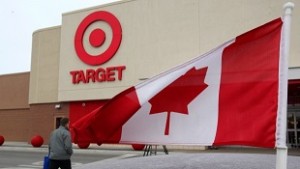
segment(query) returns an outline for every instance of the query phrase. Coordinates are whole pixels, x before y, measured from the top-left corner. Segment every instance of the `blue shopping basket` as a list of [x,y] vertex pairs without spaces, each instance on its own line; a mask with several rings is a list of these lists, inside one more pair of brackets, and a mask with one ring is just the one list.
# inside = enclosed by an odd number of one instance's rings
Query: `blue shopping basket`
[[49,165],[50,161],[49,156],[44,156],[43,169],[49,169]]

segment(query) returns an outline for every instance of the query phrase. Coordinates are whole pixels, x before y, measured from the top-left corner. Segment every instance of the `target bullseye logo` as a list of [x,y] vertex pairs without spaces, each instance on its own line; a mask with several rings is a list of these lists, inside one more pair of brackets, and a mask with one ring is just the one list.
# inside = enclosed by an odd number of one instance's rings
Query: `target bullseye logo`
[[[74,42],[75,50],[78,56],[84,63],[95,66],[96,65],[100,65],[106,62],[112,58],[114,56],[118,49],[120,45],[122,38],[122,29],[119,20],[112,14],[108,12],[104,11],[98,11],[88,15],[79,25],[76,32]],[[106,22],[110,27],[112,31],[112,39],[110,44],[107,49],[103,52],[99,54],[95,55],[92,55],[87,52],[84,47],[83,40],[84,35],[88,27],[92,24],[99,21],[102,22]],[[89,43],[92,47],[97,48],[101,47],[105,42],[106,38],[106,36],[105,32],[101,29],[97,28],[92,31],[89,36]]]
[[100,29],[96,29],[92,31],[90,35],[89,40],[90,44],[94,47],[100,47],[105,41],[105,37],[106,39],[104,31]]
[[[112,14],[108,12],[104,11],[98,11],[90,14],[82,20],[77,29],[75,34],[74,41],[74,45],[77,55],[81,61],[89,65],[96,66],[98,67],[94,68],[80,69],[70,71],[71,78],[73,84],[79,84],[111,82],[118,81],[122,81],[123,75],[124,70],[126,69],[126,65],[118,65],[106,67],[100,67],[98,66],[110,60],[114,56],[118,49],[120,45],[122,38],[122,29],[119,20]],[[85,47],[93,50],[93,55],[86,51]],[[104,25],[106,29],[108,24],[109,28],[110,26],[110,30],[105,29],[99,29]],[[101,52],[95,54],[95,51],[103,51]],[[98,24],[103,22],[104,24]],[[110,31],[112,32],[105,32]]]

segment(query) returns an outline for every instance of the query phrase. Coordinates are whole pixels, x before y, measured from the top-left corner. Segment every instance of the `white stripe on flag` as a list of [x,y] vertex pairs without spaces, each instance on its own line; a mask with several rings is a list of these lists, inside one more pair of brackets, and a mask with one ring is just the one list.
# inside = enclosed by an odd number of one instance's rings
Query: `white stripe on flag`
[[[218,104],[221,67],[221,59],[224,48],[233,43],[233,40],[222,45],[211,52],[206,54],[202,57],[191,61],[181,66],[181,68],[176,67],[175,72],[173,69],[157,76],[148,81],[137,86],[136,89],[140,104],[142,105],[141,109],[136,113],[123,125],[122,132],[121,143],[130,143],[134,142],[147,144],[152,143],[185,144],[210,145],[214,142],[218,120]],[[170,135],[165,135],[164,133],[167,113],[149,114],[152,105],[147,101],[150,99],[168,85],[191,69],[193,67],[200,69],[204,67],[208,67],[205,83],[209,86],[188,105],[189,113],[188,115],[177,113],[172,113],[170,121],[171,121],[170,128]],[[138,89],[142,87],[143,91]]]

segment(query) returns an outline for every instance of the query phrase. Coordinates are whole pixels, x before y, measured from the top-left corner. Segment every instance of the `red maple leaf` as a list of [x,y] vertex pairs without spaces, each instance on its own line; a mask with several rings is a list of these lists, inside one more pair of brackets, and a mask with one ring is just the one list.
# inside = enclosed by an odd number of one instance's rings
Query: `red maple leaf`
[[181,76],[169,85],[159,92],[159,93],[149,100],[149,102],[152,106],[150,112],[150,114],[164,113],[167,112],[167,116],[165,130],[165,135],[169,135],[170,117],[171,112],[175,113],[188,114],[188,104],[206,88],[209,86],[204,83],[205,75],[206,77],[207,67],[196,70],[194,66],[185,74]]

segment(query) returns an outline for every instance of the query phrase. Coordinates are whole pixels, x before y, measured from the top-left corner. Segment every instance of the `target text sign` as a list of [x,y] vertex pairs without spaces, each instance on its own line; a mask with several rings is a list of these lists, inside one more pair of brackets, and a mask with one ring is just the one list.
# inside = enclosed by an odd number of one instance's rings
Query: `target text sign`
[[[82,20],[77,29],[75,34],[74,43],[75,50],[77,55],[80,60],[86,64],[93,66],[97,66],[109,61],[113,57],[117,51],[120,45],[122,38],[122,30],[121,25],[117,18],[112,14],[106,11],[98,11],[90,14]],[[69,72],[72,77],[72,83],[74,84],[94,82],[103,82],[108,81],[122,80],[123,72],[127,67],[123,65],[121,66],[116,66],[104,68],[103,67],[91,68],[84,70],[73,70]],[[93,55],[87,52],[84,45],[84,35],[87,31],[87,27],[96,22],[103,22],[107,23],[110,27],[112,31],[112,36],[111,41],[108,47],[104,51],[99,53],[100,54]],[[105,31],[99,28],[95,28],[89,33],[88,37],[88,41],[87,45],[89,45],[94,48],[100,48],[104,43],[107,40]]]

